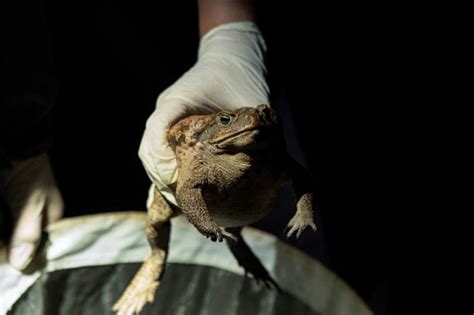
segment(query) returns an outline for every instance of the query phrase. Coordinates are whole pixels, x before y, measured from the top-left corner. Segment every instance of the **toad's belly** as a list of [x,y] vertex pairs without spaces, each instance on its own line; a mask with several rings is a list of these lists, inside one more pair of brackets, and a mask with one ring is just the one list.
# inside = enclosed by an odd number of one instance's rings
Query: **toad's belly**
[[233,191],[210,196],[204,196],[211,216],[220,227],[233,227],[249,225],[258,221],[268,214],[273,208],[277,198],[278,190],[272,189],[266,189],[261,187],[257,188],[253,190],[245,189],[245,193],[240,193],[239,188],[237,188]]

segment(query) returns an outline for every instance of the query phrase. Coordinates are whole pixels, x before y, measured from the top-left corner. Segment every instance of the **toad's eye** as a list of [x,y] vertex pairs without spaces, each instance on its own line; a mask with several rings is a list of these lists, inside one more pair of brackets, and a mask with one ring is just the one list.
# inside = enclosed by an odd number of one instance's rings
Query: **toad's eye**
[[222,113],[220,116],[219,121],[222,126],[226,126],[230,125],[230,124],[232,120],[232,116],[230,114],[226,113]]

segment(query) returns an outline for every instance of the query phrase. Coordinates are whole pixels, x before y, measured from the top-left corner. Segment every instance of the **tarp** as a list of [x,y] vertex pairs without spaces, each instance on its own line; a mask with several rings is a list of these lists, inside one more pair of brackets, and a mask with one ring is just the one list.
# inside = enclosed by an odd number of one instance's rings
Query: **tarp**
[[[171,240],[167,267],[153,304],[145,307],[142,314],[342,314],[373,314],[348,285],[317,261],[304,253],[280,241],[274,236],[253,228],[244,228],[243,237],[282,289],[283,293],[268,289],[262,283],[258,284],[254,279],[244,277],[244,273],[224,243],[214,243],[204,237],[181,216],[172,220]],[[5,254],[0,259],[0,314],[113,314],[112,307],[149,253],[149,247],[144,234],[146,214],[142,212],[119,212],[63,219],[47,228],[48,240],[28,274],[17,272],[6,263]]]

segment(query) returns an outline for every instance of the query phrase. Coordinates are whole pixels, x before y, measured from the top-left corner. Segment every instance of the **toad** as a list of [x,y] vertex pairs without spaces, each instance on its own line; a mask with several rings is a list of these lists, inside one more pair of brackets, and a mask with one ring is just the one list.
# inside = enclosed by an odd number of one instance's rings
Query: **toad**
[[242,227],[257,222],[271,211],[276,201],[280,188],[286,184],[291,184],[295,195],[296,213],[287,225],[287,238],[296,233],[297,238],[308,227],[316,231],[316,226],[313,220],[313,197],[307,172],[288,155],[285,148],[282,131],[275,111],[269,105],[260,105],[256,108],[244,107],[232,112],[228,111],[205,115],[193,115],[179,121],[169,130],[168,141],[176,156],[178,168],[178,179],[174,188],[178,206],[168,203],[159,191],[155,189],[152,203],[148,208],[146,235],[151,247],[151,254],[145,261],[113,309],[120,315],[140,313],[145,304],[154,300],[155,293],[159,285],[166,261],[170,236],[170,218],[182,214],[203,235],[214,241],[225,241],[239,264],[248,273],[268,286],[279,287],[244,241],[241,235]]

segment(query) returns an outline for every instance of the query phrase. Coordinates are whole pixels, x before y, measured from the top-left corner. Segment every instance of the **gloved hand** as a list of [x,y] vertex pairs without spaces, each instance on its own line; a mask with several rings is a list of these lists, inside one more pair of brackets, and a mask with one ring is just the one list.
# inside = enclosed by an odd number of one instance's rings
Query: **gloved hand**
[[246,21],[225,24],[215,27],[201,38],[197,63],[176,82],[162,93],[158,98],[155,111],[147,121],[146,128],[139,150],[139,155],[149,176],[153,183],[168,200],[176,205],[176,201],[173,192],[168,186],[177,181],[177,165],[175,156],[168,143],[166,137],[168,130],[175,122],[184,117],[195,114],[206,114],[223,110],[232,110],[242,107],[256,107],[260,104],[269,104],[268,96],[269,92],[264,76],[266,69],[263,61],[265,49],[265,44],[260,32],[253,22]]
[[41,238],[41,233],[44,226],[55,221],[59,220],[63,212],[63,201],[60,193],[55,183],[47,154],[42,154],[31,158],[20,161],[14,161],[11,167],[0,169],[0,194],[11,211],[14,223],[13,234],[9,245],[8,258],[10,264],[17,270],[24,270],[32,260],[35,254]]

